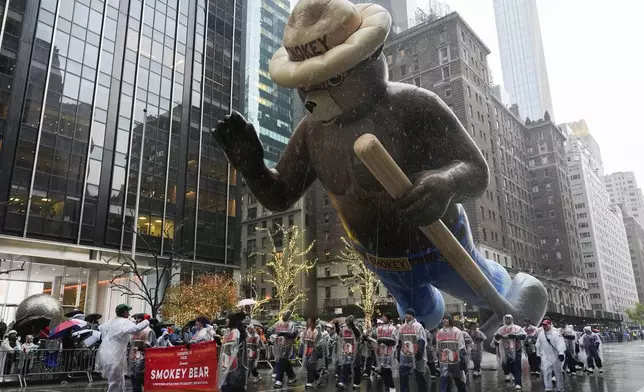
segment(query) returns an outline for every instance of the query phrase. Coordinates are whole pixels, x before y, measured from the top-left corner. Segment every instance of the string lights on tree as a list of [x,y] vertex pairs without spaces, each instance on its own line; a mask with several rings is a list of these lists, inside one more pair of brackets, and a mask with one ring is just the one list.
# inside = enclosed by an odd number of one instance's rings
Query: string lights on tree
[[[276,288],[276,297],[279,302],[279,318],[281,319],[284,314],[296,310],[297,306],[307,299],[305,290],[297,287],[296,280],[300,274],[308,274],[315,266],[317,259],[310,261],[306,258],[314,246],[314,241],[305,249],[301,246],[304,240],[304,231],[295,226],[291,226],[287,229],[277,224],[277,229],[272,232],[266,228],[257,227],[257,230],[265,232],[270,242],[271,252],[254,252],[251,256],[255,255],[266,256],[268,261],[265,269],[257,272],[263,277],[263,281],[272,285]],[[283,243],[283,246],[278,246],[277,243]]]
[[339,265],[346,266],[348,271],[348,276],[339,275],[339,277],[342,282],[348,289],[351,294],[359,293],[359,298],[356,302],[356,306],[364,312],[365,325],[370,329],[372,317],[375,313],[375,308],[379,301],[379,297],[377,291],[379,281],[374,273],[368,269],[361,256],[349,242],[343,236],[341,239],[345,245],[343,250],[338,256],[339,260],[333,263]]

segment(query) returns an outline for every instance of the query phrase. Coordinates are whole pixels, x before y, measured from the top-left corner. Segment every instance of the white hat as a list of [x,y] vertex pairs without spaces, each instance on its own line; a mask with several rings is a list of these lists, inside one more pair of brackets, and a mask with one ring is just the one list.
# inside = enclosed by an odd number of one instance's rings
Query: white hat
[[391,24],[391,16],[383,7],[373,4],[363,4],[355,5],[347,0],[300,0],[291,13],[284,31],[283,47],[276,52],[269,65],[270,76],[276,84],[284,87],[295,88],[316,85],[352,68],[370,56],[385,43]]

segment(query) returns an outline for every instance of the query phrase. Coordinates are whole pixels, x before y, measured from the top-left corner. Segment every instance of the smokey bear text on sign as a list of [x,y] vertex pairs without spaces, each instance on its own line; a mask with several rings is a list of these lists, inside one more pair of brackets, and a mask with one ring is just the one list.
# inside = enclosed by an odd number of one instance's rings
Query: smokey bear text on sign
[[[345,0],[301,0],[293,10],[284,33],[284,46],[275,54],[270,65],[271,78],[279,85],[296,88],[308,112],[297,127],[275,169],[264,166],[262,146],[253,127],[237,112],[222,120],[213,134],[233,165],[241,172],[253,193],[264,206],[275,211],[287,210],[315,180],[319,179],[329,194],[352,243],[397,301],[399,309],[415,308],[418,318],[430,326],[438,325],[444,312],[444,303],[439,289],[473,305],[486,306],[417,228],[442,219],[469,253],[499,293],[533,319],[540,319],[545,313],[547,298],[544,286],[532,276],[518,274],[513,280],[502,266],[481,256],[474,246],[468,221],[461,203],[482,193],[487,186],[489,173],[484,158],[457,118],[434,93],[411,85],[388,82],[387,63],[381,52],[392,21],[387,11],[376,5],[355,5]],[[366,132],[375,135],[398,164],[412,179],[414,186],[400,199],[393,201],[352,151],[355,140]]]

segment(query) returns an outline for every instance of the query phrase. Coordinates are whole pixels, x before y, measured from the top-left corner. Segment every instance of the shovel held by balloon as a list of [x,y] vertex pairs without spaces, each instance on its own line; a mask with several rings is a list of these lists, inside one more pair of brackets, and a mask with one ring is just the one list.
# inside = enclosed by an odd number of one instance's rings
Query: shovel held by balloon
[[[481,297],[496,315],[511,314],[522,318],[522,312],[512,305],[497,291],[489,280],[483,273],[472,258],[442,221],[439,220],[431,225],[419,228],[430,240],[434,245],[446,258],[449,263],[477,295]],[[411,182],[375,136],[370,134],[364,134],[354,142],[354,152],[389,194],[395,199],[399,198],[412,186]]]

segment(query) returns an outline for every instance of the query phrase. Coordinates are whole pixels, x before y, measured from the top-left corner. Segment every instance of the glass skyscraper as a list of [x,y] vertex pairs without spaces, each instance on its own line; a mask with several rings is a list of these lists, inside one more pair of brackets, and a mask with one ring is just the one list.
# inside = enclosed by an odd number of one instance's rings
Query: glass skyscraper
[[293,130],[293,122],[292,109],[294,93],[292,89],[288,89],[277,86],[271,79],[269,73],[269,63],[273,55],[280,47],[282,43],[283,34],[290,12],[290,6],[288,1],[280,0],[249,0],[246,29],[246,59],[245,64],[246,90],[245,111],[249,122],[253,123],[264,146],[266,163],[270,167],[275,165],[281,153],[285,148]]
[[[0,209],[0,253],[5,260],[24,260],[35,263],[68,266],[70,256],[76,269],[100,268],[98,255],[130,250],[133,226],[144,238],[137,243],[137,254],[152,249],[166,258],[174,249],[195,263],[186,264],[186,271],[198,266],[211,271],[230,271],[239,264],[239,229],[237,174],[209,134],[217,121],[232,110],[241,110],[243,89],[243,19],[246,11],[244,0],[0,0],[2,23],[0,61]],[[25,281],[34,281],[31,271]],[[136,210],[137,193],[141,202]]]
[[546,111],[554,118],[552,103],[537,7],[536,0],[494,0],[494,8],[504,84],[505,89],[511,94],[512,102],[518,104],[521,117],[524,121],[528,117],[533,120],[543,119]]

